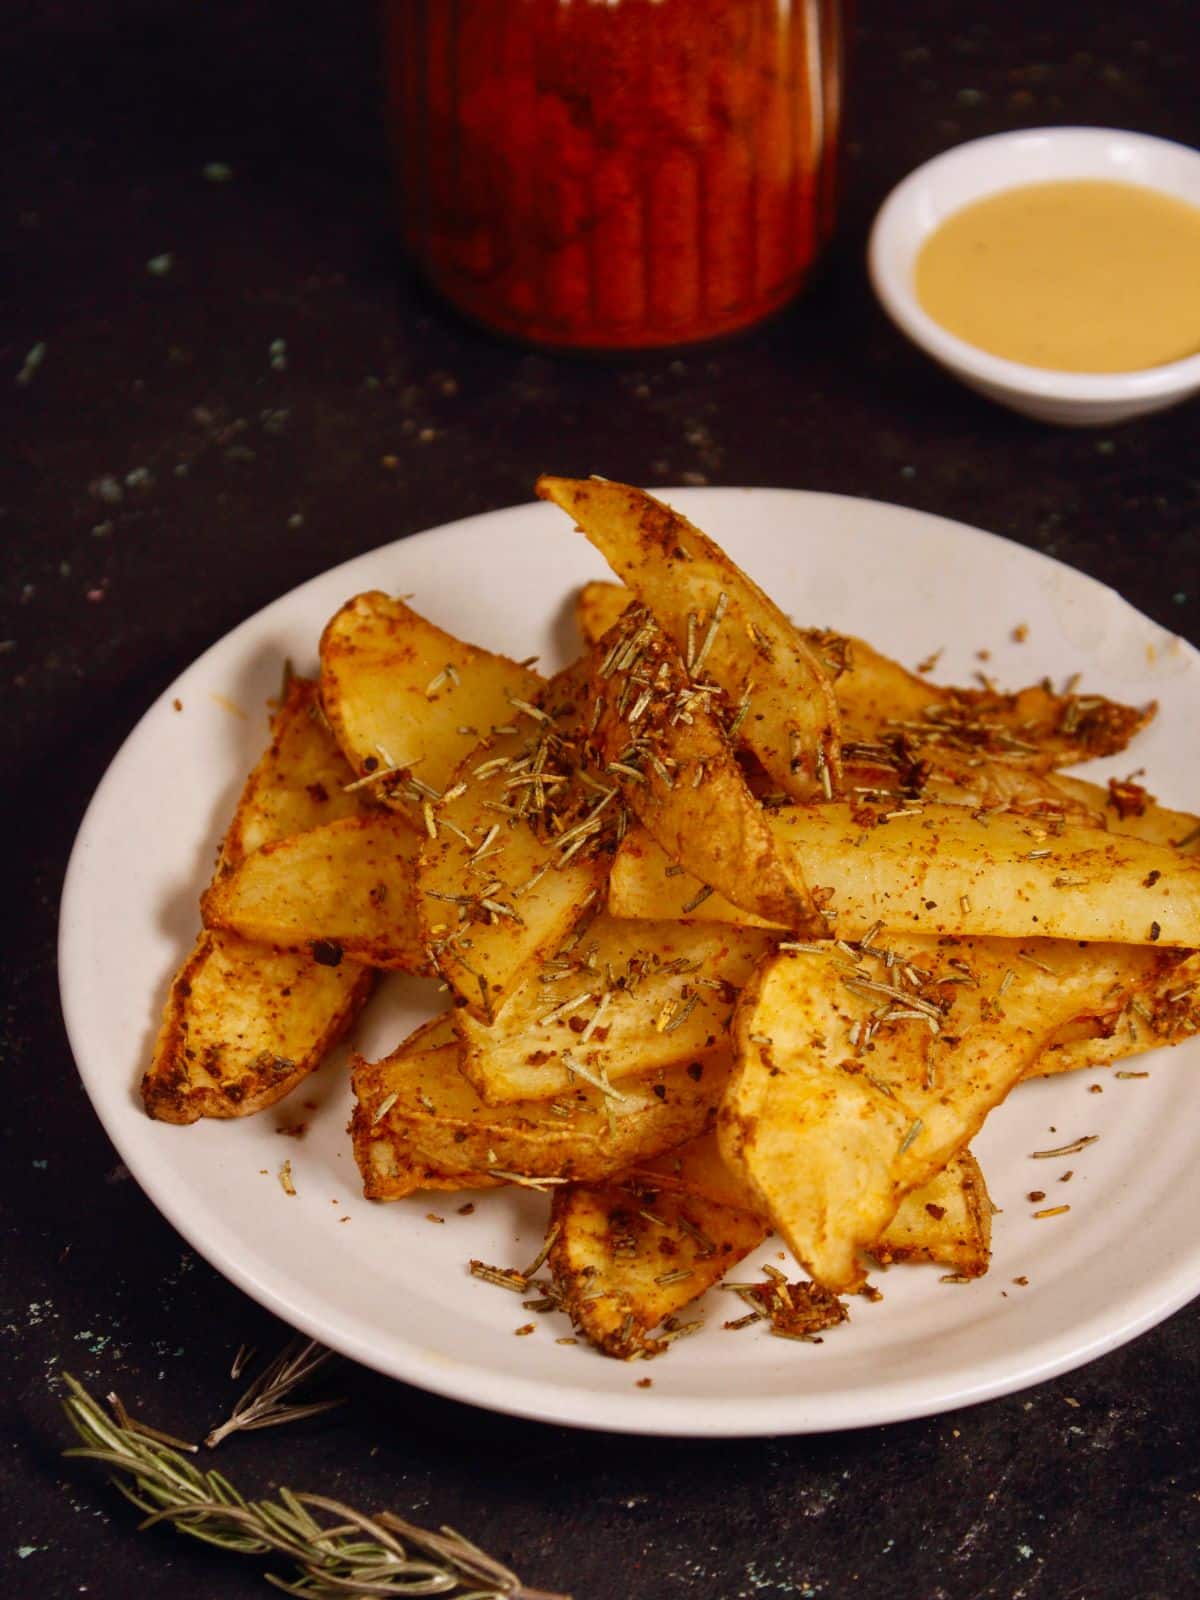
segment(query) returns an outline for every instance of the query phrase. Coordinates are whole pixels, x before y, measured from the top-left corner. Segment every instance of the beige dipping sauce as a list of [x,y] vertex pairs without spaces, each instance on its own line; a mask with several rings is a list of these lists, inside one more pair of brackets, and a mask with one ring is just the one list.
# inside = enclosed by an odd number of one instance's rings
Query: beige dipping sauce
[[1072,180],[1022,186],[989,196],[954,213],[927,240],[916,261],[916,293],[922,308],[948,332],[997,356],[1041,368],[1075,372],[1122,372],[1160,365],[1200,352],[1200,208],[1170,195],[1128,183],[1100,180]]

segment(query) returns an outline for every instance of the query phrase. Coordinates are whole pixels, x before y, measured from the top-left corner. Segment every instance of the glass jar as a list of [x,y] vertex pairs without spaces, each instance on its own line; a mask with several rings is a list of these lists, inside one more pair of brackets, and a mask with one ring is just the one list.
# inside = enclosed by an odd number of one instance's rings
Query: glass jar
[[464,313],[505,333],[550,346],[637,348],[706,339],[745,327],[782,305],[802,286],[832,229],[841,108],[843,43],[839,0],[385,0],[389,119],[400,173],[404,235],[410,251],[435,288]]

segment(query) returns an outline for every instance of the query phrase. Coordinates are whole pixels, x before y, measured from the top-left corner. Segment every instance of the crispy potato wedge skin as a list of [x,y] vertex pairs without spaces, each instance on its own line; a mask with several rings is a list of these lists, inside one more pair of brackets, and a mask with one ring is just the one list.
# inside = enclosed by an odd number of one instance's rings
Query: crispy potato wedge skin
[[[750,930],[672,924],[618,923],[602,915],[590,924],[571,951],[534,970],[489,1026],[462,1009],[454,1017],[463,1045],[462,1068],[488,1104],[552,1098],[576,1086],[568,1061],[582,1074],[616,1083],[675,1065],[699,1062],[724,1040],[734,998],[766,948],[765,937]],[[614,987],[603,993],[611,971]]]
[[517,1102],[499,1108],[486,1106],[460,1070],[457,1040],[436,1048],[405,1048],[376,1063],[354,1058],[353,1077],[356,1105],[350,1128],[367,1198],[391,1200],[423,1187],[474,1188],[505,1180],[493,1174],[589,1181],[603,1179],[694,1136],[713,1121],[730,1065],[729,1050],[710,1052],[699,1077],[678,1066],[626,1086],[622,1100],[613,1104],[611,1124],[600,1092],[582,1084],[549,1102]]
[[[472,1013],[489,1021],[531,963],[552,953],[601,894],[611,861],[617,797],[582,781],[578,769],[583,754],[579,726],[584,717],[591,675],[587,663],[576,663],[543,687],[536,702],[546,721],[512,710],[516,731],[494,735],[468,755],[433,817],[434,837],[425,839],[420,854],[418,897],[423,939],[440,971]],[[552,777],[540,786],[529,781],[535,764]]]
[[[1057,1027],[1104,1003],[1140,975],[1146,956],[1127,947],[1041,940],[1015,946],[1006,941],[890,939],[888,943],[900,963],[924,974],[920,989],[895,999],[839,968],[837,957],[806,952],[768,957],[746,988],[733,1023],[736,1062],[718,1123],[722,1155],[741,1175],[814,1280],[837,1292],[858,1288],[865,1276],[858,1252],[870,1249],[896,1214],[904,1195],[926,1183],[965,1147],[989,1112],[1022,1077]],[[882,1000],[903,1017],[879,1025],[869,1058],[857,1055],[855,1042]],[[923,1017],[905,1018],[923,1000],[939,1013],[935,1035]]]
[[150,1067],[141,1086],[147,1113],[162,1122],[191,1123],[202,1117],[228,1118],[246,1116],[276,1103],[313,1070],[354,1019],[370,991],[374,974],[349,960],[335,967],[319,965],[308,953],[273,950],[212,929],[204,933],[172,984]]
[[[1155,715],[1155,704],[1135,709],[1096,695],[1056,694],[1041,684],[1010,693],[992,689],[956,688],[936,685],[908,671],[859,638],[842,638],[838,652],[842,669],[836,677],[834,690],[843,720],[846,746],[877,739],[881,733],[903,732],[925,758],[937,763],[956,754],[998,755],[1008,762],[1042,771],[1120,752]],[[830,635],[809,635],[818,653],[827,653]]]
[[595,647],[591,690],[596,709],[590,740],[604,775],[619,783],[628,805],[671,857],[751,913],[794,929],[812,931],[822,925],[793,854],[785,866],[762,809],[749,788],[707,694],[694,685],[675,647],[645,609],[632,608]]
[[428,621],[402,601],[372,590],[348,601],[328,623],[321,638],[321,701],[338,743],[359,777],[395,763],[402,771],[370,788],[381,801],[420,816],[422,796],[405,782],[410,772],[439,794],[448,786],[455,769],[490,728],[512,721],[511,697],[532,699],[542,680],[528,668],[457,639]]
[[[316,1066],[357,1015],[371,987],[371,974],[348,959],[333,967],[315,962],[310,952],[287,952],[248,942],[229,932],[205,931],[173,981],[141,1092],[147,1112],[157,1119],[186,1124],[202,1117],[248,1116],[278,1100]],[[350,772],[327,727],[316,713],[316,685],[295,677],[273,722],[271,744],[250,775],[219,854],[216,882],[235,872],[248,853],[289,832],[317,827],[359,801],[343,789]]]
[[599,479],[575,480],[544,476],[537,481],[537,493],[568,513],[638,599],[651,611],[682,655],[687,653],[689,613],[698,620],[701,639],[723,596],[726,616],[713,633],[704,661],[706,671],[736,705],[753,686],[753,714],[743,722],[740,736],[785,793],[800,800],[824,792],[823,770],[836,790],[840,774],[840,718],[828,677],[800,631],[716,543],[671,508],[636,488]]
[[[766,815],[781,854],[794,856],[819,899],[822,887],[835,891],[826,907],[830,934],[854,940],[879,922],[889,931],[1011,938],[1036,936],[1192,948],[1200,944],[1200,859],[1130,835],[1067,824],[1051,835],[1033,819],[1004,812],[978,817],[966,807],[927,802],[919,809],[881,821],[877,812],[836,803],[773,810]],[[667,878],[665,861],[641,839],[622,843],[610,880],[609,905],[614,914],[665,917],[680,914],[680,896],[697,894],[697,882]],[[688,914],[746,923],[726,898],[709,897]]]
[[237,865],[219,874],[201,902],[206,926],[226,929],[250,940],[294,950],[322,946],[327,960],[339,952],[369,966],[426,975],[432,971],[417,916],[416,869],[420,838],[412,824],[396,813],[379,812],[342,819],[260,847]]
[[552,1243],[547,1261],[563,1307],[575,1327],[604,1353],[622,1360],[661,1353],[671,1341],[653,1331],[722,1278],[727,1270],[762,1242],[767,1230],[760,1218],[684,1191],[655,1191],[616,1182],[604,1185],[571,1186],[555,1194],[551,1212]]

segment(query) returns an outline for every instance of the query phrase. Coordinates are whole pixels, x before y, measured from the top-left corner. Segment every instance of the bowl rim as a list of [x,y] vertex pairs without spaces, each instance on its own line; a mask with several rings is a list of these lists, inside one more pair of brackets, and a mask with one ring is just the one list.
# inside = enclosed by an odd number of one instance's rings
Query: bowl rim
[[[929,179],[984,158],[998,159],[1002,167],[1016,152],[1026,153],[1035,142],[1063,147],[1097,148],[1119,137],[1152,158],[1193,161],[1200,176],[1200,151],[1178,142],[1130,130],[1098,126],[1072,125],[1021,129],[989,135],[955,145],[916,167],[891,190],[875,216],[866,250],[869,274],[875,293],[891,319],[907,337],[944,366],[994,388],[1032,397],[1104,404],[1181,395],[1200,385],[1200,352],[1157,366],[1112,373],[1085,373],[1035,367],[992,354],[948,331],[920,306],[910,280],[909,261],[897,257],[896,229],[914,215],[918,197]],[[1031,182],[1027,175],[1016,176],[1011,183],[981,181],[974,199]],[[1197,203],[1175,183],[1141,184]],[[933,231],[933,224],[923,229],[920,243]],[[1057,172],[1048,182],[1070,177]]]

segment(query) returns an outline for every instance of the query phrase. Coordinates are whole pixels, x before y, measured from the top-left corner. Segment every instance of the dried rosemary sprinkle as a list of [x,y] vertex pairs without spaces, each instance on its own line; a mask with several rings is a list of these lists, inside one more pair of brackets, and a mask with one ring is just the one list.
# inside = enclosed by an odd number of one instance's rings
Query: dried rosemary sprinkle
[[1051,1149],[1034,1151],[1030,1153],[1032,1159],[1053,1159],[1075,1154],[1098,1141],[1101,1135],[1084,1136],[1070,1143]]
[[372,1116],[371,1121],[372,1126],[378,1124],[395,1103],[398,1098],[398,1092],[392,1091],[379,1104]]
[[145,1514],[143,1528],[165,1521],[186,1535],[235,1553],[286,1558],[295,1565],[289,1581],[270,1573],[268,1581],[308,1600],[333,1600],[348,1595],[403,1596],[439,1594],[450,1600],[570,1600],[565,1596],[528,1588],[509,1570],[450,1527],[426,1531],[387,1511],[371,1517],[337,1500],[280,1487],[277,1499],[247,1499],[222,1473],[202,1471],[175,1448],[107,1413],[70,1374],[63,1374],[70,1393],[64,1402],[65,1416],[82,1442],[64,1454],[105,1463],[119,1491]]
[[917,1117],[911,1124],[905,1134],[898,1148],[898,1155],[904,1155],[915,1141],[924,1127],[923,1119]]

